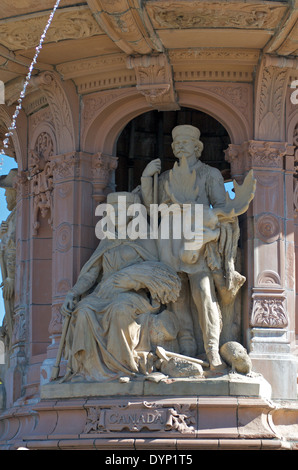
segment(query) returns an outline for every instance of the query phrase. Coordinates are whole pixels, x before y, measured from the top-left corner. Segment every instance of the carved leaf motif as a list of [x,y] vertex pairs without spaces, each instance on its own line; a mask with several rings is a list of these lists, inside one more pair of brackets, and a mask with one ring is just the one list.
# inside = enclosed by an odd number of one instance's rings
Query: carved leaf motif
[[284,303],[282,299],[277,299],[268,298],[264,299],[255,299],[254,303],[251,320],[252,326],[277,328],[284,327],[288,325],[288,321],[286,312],[284,307]]
[[195,432],[194,426],[191,426],[196,423],[195,417],[192,412],[189,405],[177,405],[169,410],[170,411],[170,415],[165,429],[168,431],[177,431],[183,433]]
[[84,431],[87,434],[93,431],[99,431],[102,426],[101,425],[101,419],[100,421],[102,411],[99,409],[95,407],[89,407],[87,413],[87,420]]

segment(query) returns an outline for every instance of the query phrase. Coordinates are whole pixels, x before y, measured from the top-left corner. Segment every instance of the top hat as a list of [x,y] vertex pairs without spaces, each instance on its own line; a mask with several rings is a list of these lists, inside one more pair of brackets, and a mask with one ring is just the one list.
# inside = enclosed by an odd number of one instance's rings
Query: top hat
[[17,177],[18,171],[17,169],[11,169],[8,175],[4,175],[0,176],[0,188],[6,188],[4,189],[10,188],[12,189],[14,185],[15,178]]

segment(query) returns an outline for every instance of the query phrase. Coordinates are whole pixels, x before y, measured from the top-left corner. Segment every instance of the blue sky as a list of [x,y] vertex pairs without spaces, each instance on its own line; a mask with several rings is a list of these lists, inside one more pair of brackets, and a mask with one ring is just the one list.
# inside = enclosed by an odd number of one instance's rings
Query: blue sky
[[[11,170],[9,169],[15,168],[17,167],[16,162],[12,158],[4,156],[0,156],[0,175],[6,175]],[[1,188],[0,189],[0,223],[5,220],[8,217],[9,213],[6,206],[5,191],[5,189]],[[2,321],[4,316],[5,311],[4,310],[4,304],[2,294],[2,290],[1,288],[0,297],[0,325],[2,325]],[[0,271],[0,284],[2,283],[1,270]],[[2,167],[1,165],[2,162]]]

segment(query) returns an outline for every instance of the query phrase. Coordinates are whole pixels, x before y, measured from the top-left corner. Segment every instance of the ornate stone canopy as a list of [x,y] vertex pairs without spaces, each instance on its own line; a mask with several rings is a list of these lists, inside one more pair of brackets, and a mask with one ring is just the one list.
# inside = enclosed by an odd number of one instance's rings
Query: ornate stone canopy
[[[55,67],[63,79],[73,79],[81,93],[119,87],[124,80],[127,85],[138,85],[149,101],[153,99],[152,86],[156,81],[159,87],[154,96],[160,93],[163,86],[163,94],[169,95],[169,99],[174,100],[172,85],[173,80],[191,80],[205,77],[210,81],[221,79],[230,81],[232,76],[239,82],[251,81],[255,67],[258,63],[260,52],[280,56],[295,56],[297,52],[297,2],[280,1],[256,2],[213,2],[157,1],[119,0],[111,2],[106,0],[89,0],[77,6],[77,2],[64,0],[53,21],[37,65],[38,70],[51,70]],[[8,0],[4,0],[1,5],[0,18],[0,63],[1,79],[9,86],[6,99],[11,99],[13,89],[26,73],[27,67],[54,3],[48,0],[42,1],[42,8],[30,0],[21,0],[12,6]],[[156,56],[144,60],[129,58],[137,55]],[[157,67],[162,71],[163,79],[155,80],[159,73]],[[214,28],[221,33],[214,36]],[[150,94],[146,88],[146,84],[151,89]],[[109,80],[112,72],[113,83]]]

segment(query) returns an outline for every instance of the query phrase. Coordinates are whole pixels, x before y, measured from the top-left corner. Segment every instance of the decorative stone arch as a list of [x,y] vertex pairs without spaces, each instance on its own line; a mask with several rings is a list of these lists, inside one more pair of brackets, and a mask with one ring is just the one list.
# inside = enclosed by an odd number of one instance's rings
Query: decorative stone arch
[[[112,93],[109,98],[109,94],[98,94],[97,97],[87,98],[85,102],[88,107],[88,99],[92,100],[93,109],[91,115],[87,112],[85,107],[86,116],[89,116],[89,122],[86,117],[83,124],[82,139],[82,150],[89,153],[93,154],[99,151],[108,155],[115,155],[116,149],[117,139],[121,132],[128,123],[130,121],[139,115],[152,110],[153,108],[149,106],[145,98],[134,88]],[[188,107],[202,111],[210,115],[220,122],[226,129],[230,137],[232,144],[240,144],[252,138],[252,120],[249,115],[247,118],[237,107],[236,104],[231,103],[223,96],[219,93],[219,88],[224,88],[224,83],[222,86],[212,87],[208,84],[191,84],[177,83],[176,88],[179,98],[179,102],[180,106]]]
[[[232,88],[230,84],[211,84],[207,83],[193,84],[177,83],[176,88],[179,98],[179,105],[188,107],[202,111],[211,116],[221,123],[225,128],[230,136],[231,144],[239,144],[252,138],[253,133],[252,120],[252,99],[250,87],[245,84],[241,85],[237,84],[233,87],[235,91],[238,90],[237,97],[234,98],[232,103],[229,99],[229,89]],[[246,106],[241,103],[241,90],[245,96],[245,102]],[[247,116],[240,109],[246,109]]]
[[297,144],[295,141],[296,132],[296,128],[298,128],[298,112],[295,112],[291,114],[288,121],[287,130],[287,143],[288,141],[289,145],[293,145],[296,146]]

